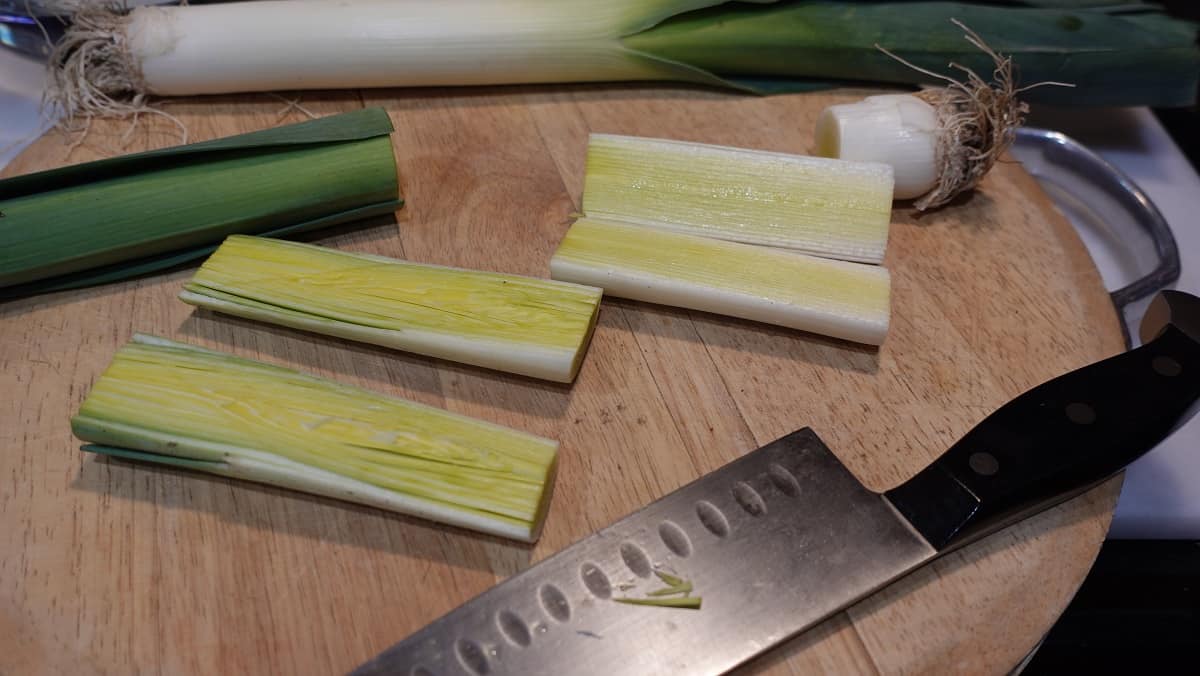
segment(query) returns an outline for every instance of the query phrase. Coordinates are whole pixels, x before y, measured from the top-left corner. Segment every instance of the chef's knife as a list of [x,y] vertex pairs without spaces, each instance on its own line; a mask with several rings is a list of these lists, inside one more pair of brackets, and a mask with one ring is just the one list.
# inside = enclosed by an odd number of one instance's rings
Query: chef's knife
[[[810,429],[799,430],[746,455],[676,491],[481,594],[360,666],[355,674],[399,674],[404,676],[618,674],[710,674],[724,672],[811,626],[935,558],[1094,487],[1158,444],[1193,414],[1200,399],[1200,297],[1164,290],[1154,299],[1140,327],[1144,345],[1038,385],[992,413],[928,467],[897,488],[878,495],[861,485]],[[701,597],[700,609],[629,605],[617,599],[683,599],[684,581],[692,586],[686,598]],[[665,596],[649,596],[657,587],[668,590]]]

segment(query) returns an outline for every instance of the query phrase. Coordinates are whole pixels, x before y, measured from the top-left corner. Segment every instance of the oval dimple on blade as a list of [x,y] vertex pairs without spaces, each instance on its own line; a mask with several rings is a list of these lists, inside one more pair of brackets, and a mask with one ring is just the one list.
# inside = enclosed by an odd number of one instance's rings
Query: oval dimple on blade
[[746,513],[754,517],[759,517],[767,513],[767,508],[764,499],[754,488],[744,481],[738,481],[734,483],[732,491],[734,497],[736,501]]
[[652,564],[650,558],[642,548],[635,544],[627,541],[620,545],[619,552],[624,563],[636,576],[643,578],[648,578],[652,571]]
[[690,540],[686,533],[682,528],[672,521],[667,520],[662,522],[657,529],[660,537],[667,549],[677,556],[682,557],[687,557],[691,555],[692,551],[692,545]]
[[486,655],[481,647],[475,642],[465,639],[459,639],[455,645],[455,651],[460,662],[465,669],[478,676],[482,676],[489,673],[490,668]]
[[612,587],[608,578],[600,568],[589,561],[581,566],[580,575],[585,587],[596,597],[602,599],[608,599],[611,597]]
[[497,616],[497,625],[503,635],[513,644],[522,647],[528,647],[532,641],[532,635],[526,623],[514,612],[506,609],[500,612]]
[[768,468],[768,476],[774,486],[781,492],[789,497],[797,497],[800,493],[800,486],[798,481],[792,473],[781,465],[777,463],[771,463]]
[[571,612],[571,606],[566,596],[559,588],[552,584],[546,584],[541,587],[539,594],[540,600],[544,610],[550,617],[558,622],[563,623],[567,622],[570,618]]
[[730,530],[729,522],[722,511],[710,502],[703,500],[696,503],[695,510],[698,518],[702,526],[708,531],[719,538],[724,538],[729,534]]

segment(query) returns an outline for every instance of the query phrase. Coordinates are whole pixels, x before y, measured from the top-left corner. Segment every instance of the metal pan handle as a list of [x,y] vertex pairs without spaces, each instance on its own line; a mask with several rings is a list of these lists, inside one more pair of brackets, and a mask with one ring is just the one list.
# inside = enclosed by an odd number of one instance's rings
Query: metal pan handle
[[[1155,293],[1171,286],[1178,280],[1181,268],[1178,248],[1170,227],[1154,204],[1129,176],[1078,142],[1061,133],[1045,129],[1025,127],[1018,129],[1014,152],[1060,207],[1069,210],[1086,210],[1093,221],[1102,221],[1109,236],[1138,253],[1140,277],[1109,293],[1121,320],[1126,348],[1140,344],[1136,327]],[[1125,217],[1113,217],[1117,209]]]

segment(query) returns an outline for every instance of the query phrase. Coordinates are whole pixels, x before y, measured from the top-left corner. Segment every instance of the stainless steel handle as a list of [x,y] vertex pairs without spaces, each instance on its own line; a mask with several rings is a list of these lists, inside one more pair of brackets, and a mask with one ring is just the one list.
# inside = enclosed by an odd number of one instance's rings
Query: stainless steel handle
[[1013,150],[1031,174],[1040,182],[1060,208],[1070,211],[1086,210],[1093,220],[1103,221],[1107,233],[1127,246],[1139,260],[1139,277],[1110,293],[1114,305],[1122,320],[1122,328],[1127,349],[1140,344],[1136,329],[1154,294],[1173,285],[1180,276],[1179,252],[1171,229],[1151,200],[1129,176],[1075,140],[1061,133],[1045,129],[1027,127],[1018,130]]

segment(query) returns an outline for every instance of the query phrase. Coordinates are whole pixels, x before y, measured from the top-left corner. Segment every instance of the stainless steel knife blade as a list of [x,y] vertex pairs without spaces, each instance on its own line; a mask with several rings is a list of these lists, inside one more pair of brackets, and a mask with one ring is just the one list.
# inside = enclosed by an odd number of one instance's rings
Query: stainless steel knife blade
[[[357,672],[448,675],[500,673],[555,676],[568,672],[639,676],[654,673],[717,673],[728,669],[844,606],[849,598],[863,597],[902,573],[933,557],[937,553],[881,496],[862,487],[812,431],[805,429],[781,438],[668,495],[496,587],[415,634]],[[689,580],[701,602],[700,610],[625,605],[614,598],[640,597],[661,586],[656,570]],[[714,617],[737,620],[713,622]]]
[[[1166,290],[1153,300],[1142,325],[1143,346],[1042,383],[996,410],[922,472],[883,495],[864,488],[809,428],[794,432],[724,466],[569,547],[476,597],[360,666],[355,675],[435,676],[501,674],[719,674],[782,642],[933,559],[1095,486],[1153,447],[1194,413],[1200,398],[1200,297]],[[650,594],[676,578],[691,584],[688,594],[701,599],[699,610],[628,605],[619,599],[669,598]]]

